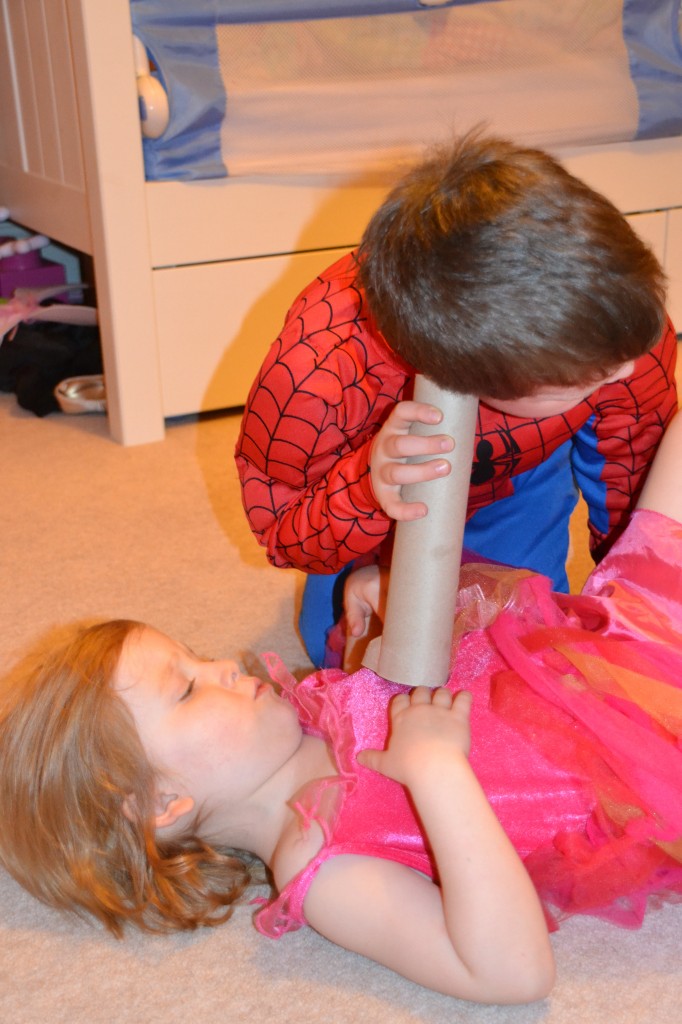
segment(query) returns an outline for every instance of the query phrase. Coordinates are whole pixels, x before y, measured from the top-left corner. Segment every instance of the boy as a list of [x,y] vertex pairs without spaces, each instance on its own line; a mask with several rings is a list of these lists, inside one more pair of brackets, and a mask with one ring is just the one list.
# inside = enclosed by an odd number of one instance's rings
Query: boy
[[[464,544],[486,557],[546,573],[564,591],[569,519],[579,486],[588,504],[592,554],[598,561],[625,525],[664,429],[677,406],[674,378],[676,338],[664,310],[664,282],[660,265],[615,208],[545,154],[473,132],[424,160],[392,191],[371,220],[359,249],[323,272],[295,301],[249,395],[236,452],[244,504],[252,529],[275,566],[294,566],[311,574],[307,582],[300,627],[313,662],[322,661],[325,630],[334,620],[330,604],[336,573],[353,562],[389,557],[378,550],[390,537],[393,521],[426,514],[425,507],[400,501],[400,485],[448,471],[439,455],[453,444],[443,434],[420,439],[407,434],[414,420],[437,422],[436,412],[409,401],[415,372],[422,372],[444,387],[481,398]],[[408,454],[434,456],[424,463],[405,464]]]

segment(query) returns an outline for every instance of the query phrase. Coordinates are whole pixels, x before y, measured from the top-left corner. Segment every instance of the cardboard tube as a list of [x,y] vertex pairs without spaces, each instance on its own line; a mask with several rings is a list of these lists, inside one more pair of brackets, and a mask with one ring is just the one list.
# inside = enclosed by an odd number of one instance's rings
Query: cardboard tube
[[[478,398],[446,391],[421,375],[416,375],[414,400],[431,404],[442,410],[443,420],[437,426],[414,423],[412,433],[448,433],[455,438],[455,449],[445,456],[453,467],[447,477],[403,487],[402,494],[406,501],[425,501],[429,511],[422,520],[397,522],[383,634],[368,645],[363,663],[386,679],[409,686],[423,685],[435,688],[446,683],[450,670],[452,639],[478,407]],[[425,461],[422,456],[410,461]]]

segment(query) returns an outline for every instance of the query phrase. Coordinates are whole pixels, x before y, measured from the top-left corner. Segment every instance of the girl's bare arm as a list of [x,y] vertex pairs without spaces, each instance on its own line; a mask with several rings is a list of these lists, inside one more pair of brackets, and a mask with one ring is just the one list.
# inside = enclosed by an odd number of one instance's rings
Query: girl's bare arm
[[440,886],[401,864],[362,856],[338,856],[324,864],[306,897],[305,910],[309,923],[332,941],[360,953],[425,986],[455,997],[490,1003],[528,1002],[547,996],[554,979],[553,956],[540,903],[528,875],[497,820],[467,761],[469,694],[459,694],[454,702],[450,691],[419,689],[394,699],[391,710],[392,734],[387,750],[364,752],[363,762],[408,787],[438,864]]

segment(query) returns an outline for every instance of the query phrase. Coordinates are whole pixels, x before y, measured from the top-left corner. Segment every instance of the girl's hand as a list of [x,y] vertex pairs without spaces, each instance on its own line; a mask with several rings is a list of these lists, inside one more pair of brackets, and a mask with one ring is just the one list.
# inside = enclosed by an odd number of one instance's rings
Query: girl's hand
[[376,614],[383,622],[388,585],[388,570],[382,569],[377,565],[368,565],[352,571],[347,577],[344,588],[344,610],[348,635],[357,638],[364,636],[372,614]]
[[454,695],[446,688],[430,689],[426,687],[417,687],[409,693],[400,694],[393,698],[390,707],[390,736],[385,750],[366,750],[359,752],[357,759],[359,763],[407,786],[422,774],[447,759],[468,757],[470,746],[470,722],[471,694],[464,690]]
[[401,485],[416,483],[447,476],[452,468],[449,461],[443,458],[435,458],[409,463],[405,461],[408,457],[438,455],[452,451],[454,447],[454,439],[445,434],[416,435],[409,432],[413,423],[438,424],[442,419],[442,412],[432,405],[410,401],[403,401],[396,404],[374,440],[370,457],[371,481],[375,496],[382,510],[394,520],[410,521],[424,517],[429,510],[423,502],[404,502],[401,497]]

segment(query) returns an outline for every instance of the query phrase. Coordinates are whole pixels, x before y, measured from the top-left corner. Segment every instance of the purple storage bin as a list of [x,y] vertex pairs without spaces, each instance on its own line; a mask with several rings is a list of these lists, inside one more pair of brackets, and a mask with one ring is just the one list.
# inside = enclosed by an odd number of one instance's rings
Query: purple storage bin
[[[42,257],[38,251],[31,251],[26,253],[17,253],[0,259],[0,298],[11,298],[16,288],[35,288],[66,284],[66,270],[61,264],[52,262]],[[68,291],[62,296],[55,296],[59,299],[68,297]]]

